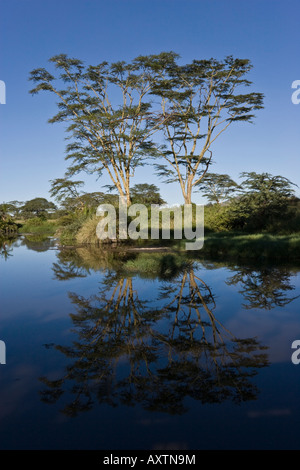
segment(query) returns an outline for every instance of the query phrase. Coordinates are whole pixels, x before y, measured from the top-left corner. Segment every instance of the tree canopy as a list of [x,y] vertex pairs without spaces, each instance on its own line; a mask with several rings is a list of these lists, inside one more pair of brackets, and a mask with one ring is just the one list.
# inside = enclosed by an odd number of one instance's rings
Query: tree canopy
[[25,203],[22,207],[22,215],[26,217],[26,218],[34,216],[43,217],[41,216],[46,216],[51,210],[55,210],[56,208],[55,204],[53,202],[49,201],[45,198],[38,197],[33,199],[26,202]]
[[159,189],[156,185],[152,184],[143,183],[141,184],[137,184],[131,189],[132,202],[142,204],[149,205],[154,204],[161,205],[166,203],[160,195]]
[[260,229],[280,218],[289,218],[288,208],[290,201],[294,196],[294,186],[297,186],[286,178],[279,175],[275,176],[268,173],[244,172],[240,176],[245,179],[240,186],[241,190],[241,194],[232,207],[235,225],[241,228]]
[[82,181],[73,181],[66,178],[58,178],[50,181],[52,182],[50,193],[61,205],[62,209],[69,211],[77,210],[81,211],[85,209],[97,208],[101,204],[106,203],[110,203],[114,205],[118,205],[118,194],[106,194],[102,192],[94,192],[88,193],[78,189],[85,183]]
[[214,202],[218,204],[226,201],[236,192],[239,187],[237,183],[227,174],[218,174],[210,172],[206,173],[202,180],[197,184],[197,187],[200,191],[210,202]]
[[103,62],[95,66],[85,66],[82,61],[69,57],[64,53],[51,58],[50,62],[54,64],[58,73],[54,76],[44,68],[34,69],[30,75],[30,79],[37,85],[29,92],[35,94],[41,91],[49,91],[58,97],[58,112],[49,122],[65,122],[69,124],[67,130],[70,134],[71,143],[67,147],[67,154],[66,159],[72,162],[67,171],[67,177],[72,176],[82,171],[95,174],[99,178],[105,171],[110,178],[113,188],[130,203],[130,182],[137,166],[142,164],[144,155],[149,156],[154,149],[150,137],[157,129],[159,125],[159,120],[154,124],[150,124],[151,110],[152,105],[147,96],[155,80],[155,74],[150,73],[137,58],[130,63],[121,62],[111,63]]
[[[162,64],[154,55],[151,59],[159,69],[160,77],[155,83],[151,92],[160,99],[161,111],[158,118],[162,123],[162,130],[165,144],[160,147],[160,153],[165,163],[157,165],[158,174],[168,182],[179,181],[185,203],[191,203],[193,189],[205,175],[212,162],[212,145],[219,136],[226,131],[231,124],[238,122],[252,122],[256,111],[263,107],[263,94],[255,92],[247,93],[247,89],[252,83],[245,78],[252,68],[251,62],[247,59],[240,59],[229,56],[220,61],[212,58],[208,60],[193,60],[191,64],[179,65],[177,61],[179,57],[170,53],[167,65]],[[143,58],[149,65],[153,67],[149,59]]]
[[251,82],[245,78],[252,66],[249,60],[227,57],[223,60],[193,60],[191,64],[180,65],[178,53],[164,52],[157,55],[140,56],[129,62],[103,63],[86,66],[81,60],[69,57],[65,54],[56,55],[50,59],[56,70],[53,74],[44,68],[37,68],[31,72],[30,79],[36,86],[29,92],[35,94],[41,91],[53,93],[58,99],[58,113],[48,121],[68,123],[67,131],[71,142],[67,147],[66,159],[71,162],[65,175],[67,179],[83,171],[100,177],[104,172],[110,177],[111,187],[130,203],[131,180],[137,167],[154,157],[158,174],[167,180],[179,182],[185,203],[191,203],[193,189],[203,178],[212,162],[211,145],[234,122],[251,122],[255,111],[262,108],[263,94],[255,92],[245,93]]

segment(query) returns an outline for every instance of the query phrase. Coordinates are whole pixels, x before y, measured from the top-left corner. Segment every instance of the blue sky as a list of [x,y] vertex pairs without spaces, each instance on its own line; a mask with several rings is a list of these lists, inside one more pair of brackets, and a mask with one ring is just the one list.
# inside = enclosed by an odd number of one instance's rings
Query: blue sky
[[[0,79],[6,82],[6,105],[0,105],[0,202],[17,199],[23,201],[38,197],[49,197],[50,180],[64,175],[66,164],[64,160],[66,142],[63,125],[48,124],[47,120],[56,113],[56,105],[52,95],[44,93],[33,97],[27,92],[33,85],[28,80],[29,72],[36,67],[49,67],[48,58],[64,52],[89,64],[96,64],[102,61],[130,60],[137,56],[173,50],[179,54],[184,62],[211,57],[222,59],[228,55],[250,59],[254,66],[248,78],[253,81],[252,90],[265,94],[265,109],[258,112],[255,124],[240,124],[233,126],[216,141],[213,148],[215,164],[211,171],[227,174],[237,180],[241,171],[267,172],[284,176],[300,186],[300,141],[299,137],[300,105],[291,104],[292,82],[300,79],[299,45],[300,0],[59,0],[7,0],[1,2],[0,36]],[[138,169],[133,183],[154,183],[160,187],[162,196],[170,203],[183,203],[178,186],[161,184],[150,167]],[[105,177],[98,181],[89,176],[85,191],[100,191],[110,181]],[[201,196],[197,195],[193,201],[202,202]]]

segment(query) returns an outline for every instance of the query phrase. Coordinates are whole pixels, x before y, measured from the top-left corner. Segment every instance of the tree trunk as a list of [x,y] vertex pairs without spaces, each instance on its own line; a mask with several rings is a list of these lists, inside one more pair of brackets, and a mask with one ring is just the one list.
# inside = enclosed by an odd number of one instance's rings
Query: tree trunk
[[192,203],[191,198],[191,190],[188,194],[188,191],[185,197],[184,196],[185,204],[190,204]]
[[130,194],[128,193],[127,192],[126,197],[127,205],[130,206],[131,204]]
[[191,176],[189,176],[187,182],[186,192],[184,196],[185,202],[185,204],[191,204],[192,202],[191,197],[192,199],[192,182],[193,180]]

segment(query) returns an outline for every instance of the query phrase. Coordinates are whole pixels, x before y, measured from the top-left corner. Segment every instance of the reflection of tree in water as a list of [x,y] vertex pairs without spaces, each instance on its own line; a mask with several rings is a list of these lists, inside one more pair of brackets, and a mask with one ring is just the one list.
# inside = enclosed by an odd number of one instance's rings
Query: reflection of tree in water
[[71,390],[74,395],[74,399],[71,404],[65,407],[65,413],[73,415],[79,411],[91,409],[93,403],[93,394],[100,403],[113,405],[128,401],[125,397],[127,390],[122,384],[123,379],[117,379],[119,363],[122,367],[123,358],[129,358],[126,374],[128,382],[134,386],[138,386],[142,373],[139,369],[143,367],[149,368],[150,363],[156,361],[158,357],[155,347],[148,344],[147,340],[150,334],[150,325],[155,322],[160,313],[154,309],[149,311],[146,306],[147,302],[140,301],[130,279],[123,279],[115,280],[107,276],[99,294],[87,299],[76,294],[69,294],[72,302],[76,305],[77,313],[71,314],[71,318],[78,334],[79,341],[75,341],[69,349],[61,346],[56,347],[67,356],[75,360],[67,369],[66,376],[60,380],[52,382],[43,379],[51,390],[41,393],[45,401],[54,401],[63,393],[61,387],[66,381],[75,380]]
[[204,403],[216,403],[228,399],[239,402],[256,398],[257,388],[248,380],[257,373],[256,369],[267,365],[267,354],[260,352],[266,348],[259,345],[255,338],[240,339],[235,337],[218,321],[213,312],[216,306],[214,297],[209,287],[195,273],[193,269],[187,269],[182,275],[163,289],[162,298],[171,299],[167,305],[168,315],[171,319],[168,331],[159,334],[158,339],[166,344],[168,349],[168,365],[159,371],[167,381],[171,380],[170,385],[177,393],[177,399],[183,399],[185,395],[200,400]]
[[46,234],[34,234],[32,235],[26,235],[22,236],[21,243],[21,245],[28,247],[26,248],[37,252],[43,252],[47,251],[54,246],[55,241]]
[[290,284],[290,280],[292,275],[289,269],[282,267],[265,267],[258,269],[254,269],[249,267],[238,268],[236,273],[225,282],[229,285],[235,285],[240,284],[241,288],[239,291],[243,296],[246,302],[242,305],[246,309],[251,309],[255,308],[260,309],[270,310],[275,307],[283,307],[300,296],[289,296],[288,293],[296,288]]
[[[120,278],[109,273],[105,278],[97,295],[87,298],[73,294],[69,295],[78,312],[70,315],[78,337],[70,347],[55,346],[71,360],[63,377],[57,380],[41,379],[47,388],[41,392],[42,400],[48,403],[56,402],[59,398],[67,400],[62,411],[70,416],[91,409],[95,401],[116,406],[120,404],[133,405],[139,403],[146,409],[171,413],[183,413],[186,409],[183,401],[188,396],[206,403],[218,403],[228,399],[239,402],[256,398],[257,390],[250,380],[257,372],[257,368],[267,366],[267,357],[262,346],[253,338],[237,339],[219,323],[212,312],[215,306],[213,295],[207,285],[196,276],[192,268],[186,268],[174,281],[164,282],[159,298],[152,302],[140,300],[131,278]],[[71,393],[72,399],[68,404]]]
[[58,262],[53,262],[52,268],[54,275],[55,279],[60,280],[69,280],[75,278],[82,277],[80,278],[86,277],[90,272],[78,264],[74,258],[74,256],[70,257],[69,250],[62,250],[58,252]]
[[12,256],[12,252],[13,250],[12,246],[13,244],[16,240],[15,238],[5,239],[0,238],[0,257],[4,259],[5,261],[10,257]]
[[57,262],[53,263],[52,270],[53,270],[55,279],[60,280],[67,280],[79,277],[87,277],[92,271],[96,271],[117,267],[120,265],[124,256],[123,254],[118,254],[112,250],[101,250],[97,247],[90,246],[92,247],[68,248],[62,249],[57,252]]

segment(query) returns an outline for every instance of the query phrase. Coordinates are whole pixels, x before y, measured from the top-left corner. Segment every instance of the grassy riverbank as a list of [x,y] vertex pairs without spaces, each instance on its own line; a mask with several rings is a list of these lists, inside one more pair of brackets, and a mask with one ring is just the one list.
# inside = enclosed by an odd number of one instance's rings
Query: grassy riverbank
[[[244,260],[249,260],[283,262],[300,262],[300,232],[290,233],[270,233],[266,231],[262,233],[252,233],[228,231],[229,230],[215,231],[206,225],[205,229],[204,244],[203,249],[187,251],[185,246],[186,240],[125,240],[113,245],[113,248],[124,250],[154,250],[163,247],[170,252],[180,252],[187,260],[191,257],[202,258]],[[20,233],[55,236],[60,240],[61,245],[101,247],[101,242],[97,239],[96,228],[99,218],[92,215],[92,217],[84,217],[80,220],[70,217],[54,220],[29,219],[19,230]],[[156,270],[156,262],[154,257],[147,259],[145,270],[151,271],[151,265]],[[102,244],[103,250],[111,248],[111,242]],[[135,266],[127,267],[132,270]]]
[[24,223],[22,225],[19,229],[20,234],[25,233],[29,234],[50,235],[48,236],[54,235],[58,227],[57,222],[50,220],[44,220],[37,218],[31,218],[33,219],[29,219]]
[[253,234],[235,233],[225,232],[223,233],[211,233],[205,236],[203,248],[197,253],[197,257],[227,258],[259,260],[285,261],[292,262],[300,262],[300,233],[285,235],[277,235],[265,233]]
[[[134,271],[135,267],[144,271],[149,271],[157,269],[158,259],[164,258],[166,263],[170,262],[170,269],[177,269],[178,263],[174,263],[174,257],[172,260],[166,255],[174,253],[181,258],[176,258],[180,265],[184,261],[188,262],[191,259],[202,259],[225,260],[240,261],[285,263],[300,264],[300,234],[284,235],[276,235],[264,233],[258,234],[244,234],[232,232],[232,233],[225,232],[223,233],[212,233],[205,235],[203,248],[199,250],[186,251],[184,240],[169,243],[166,247],[167,252],[155,252],[155,246],[153,246],[153,253],[149,252],[147,258],[128,263],[127,268]],[[147,251],[147,244],[145,243],[136,248],[130,247],[128,249],[142,252]]]

